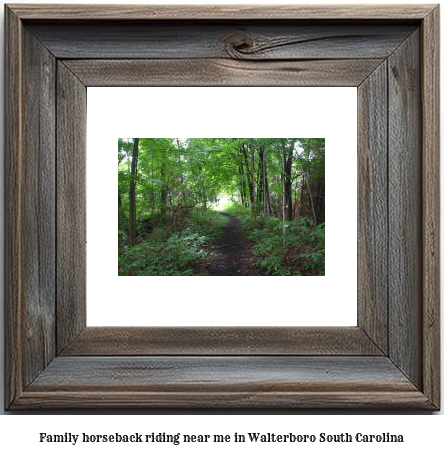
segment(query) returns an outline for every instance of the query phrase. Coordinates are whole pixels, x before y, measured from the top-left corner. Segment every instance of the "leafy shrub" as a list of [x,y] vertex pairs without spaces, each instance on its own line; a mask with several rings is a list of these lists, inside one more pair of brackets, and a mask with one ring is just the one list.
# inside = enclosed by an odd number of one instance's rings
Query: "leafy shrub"
[[[255,241],[253,252],[258,259],[257,264],[265,268],[267,273],[274,275],[300,275],[305,272],[320,275],[325,275],[325,224],[314,227],[311,219],[300,217],[291,222],[285,222],[285,236],[283,231],[284,223],[275,218],[268,217],[265,224],[264,229],[251,229],[247,234],[249,238]],[[248,221],[247,226],[252,222]],[[290,257],[290,264],[287,264]]]
[[195,268],[210,255],[207,248],[214,239],[221,235],[222,231],[221,227],[227,223],[227,218],[213,211],[207,211],[205,215],[206,223],[201,225],[194,222],[187,228],[179,232],[172,233],[168,228],[155,228],[145,241],[131,248],[124,246],[119,249],[119,276],[148,276],[194,275]]
[[206,245],[206,237],[194,232],[189,228],[180,234],[175,233],[165,240],[159,239],[142,244],[137,245],[132,248],[126,247],[119,257],[119,275],[131,276],[138,275],[154,275],[158,276],[171,275],[189,275],[193,273],[193,266],[199,261],[205,258],[206,253],[203,247]]

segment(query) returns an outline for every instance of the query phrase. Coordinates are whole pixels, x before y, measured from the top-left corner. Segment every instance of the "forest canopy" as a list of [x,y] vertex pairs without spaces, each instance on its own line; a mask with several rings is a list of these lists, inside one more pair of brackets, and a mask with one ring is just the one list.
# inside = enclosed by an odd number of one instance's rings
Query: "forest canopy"
[[325,138],[119,138],[118,143],[118,191],[119,275],[325,275]]

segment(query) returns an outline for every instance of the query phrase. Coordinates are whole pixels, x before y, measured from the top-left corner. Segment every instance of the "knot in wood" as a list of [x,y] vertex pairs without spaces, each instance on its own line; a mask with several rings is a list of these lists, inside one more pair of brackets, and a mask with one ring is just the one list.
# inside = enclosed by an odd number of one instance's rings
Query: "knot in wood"
[[227,54],[231,57],[236,59],[240,59],[244,58],[250,54],[254,52],[254,40],[251,36],[244,34],[234,34],[236,35],[231,35],[225,39],[224,47]]

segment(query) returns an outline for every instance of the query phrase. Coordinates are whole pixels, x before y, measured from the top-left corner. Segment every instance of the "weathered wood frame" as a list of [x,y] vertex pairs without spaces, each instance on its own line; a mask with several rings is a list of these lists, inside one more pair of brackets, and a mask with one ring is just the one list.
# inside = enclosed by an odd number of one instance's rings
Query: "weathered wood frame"
[[[440,404],[439,303],[439,14],[437,5],[314,7],[207,7],[6,5],[6,409],[89,407],[228,407],[407,408],[438,409]],[[349,85],[358,87],[359,122],[358,129],[358,327],[345,328],[94,328],[85,326],[85,147],[86,87],[96,85]]]

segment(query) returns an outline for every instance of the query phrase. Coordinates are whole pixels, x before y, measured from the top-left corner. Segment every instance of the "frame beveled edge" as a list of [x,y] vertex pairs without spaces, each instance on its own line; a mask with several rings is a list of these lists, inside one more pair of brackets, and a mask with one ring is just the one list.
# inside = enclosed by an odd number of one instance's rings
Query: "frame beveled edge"
[[[346,398],[349,392],[339,394],[330,392],[327,400],[319,399],[326,394],[325,390],[317,393],[315,389],[292,392],[297,400],[289,401],[288,391],[273,399],[259,387],[259,395],[249,402],[244,395],[234,401],[216,397],[211,393],[203,392],[198,399],[194,399],[186,391],[180,394],[176,391],[169,399],[159,399],[159,393],[153,394],[158,398],[151,401],[152,406],[199,406],[257,406],[340,407],[342,402],[344,407],[390,407],[439,408],[439,279],[438,230],[439,224],[438,163],[439,135],[437,130],[438,110],[439,103],[435,97],[438,92],[438,7],[414,9],[407,13],[393,10],[386,15],[391,18],[404,17],[422,19],[422,78],[431,84],[422,84],[423,177],[429,185],[423,187],[424,214],[423,223],[423,286],[424,301],[422,369],[423,393],[407,383],[402,387],[392,386],[399,383],[399,379],[393,382],[391,387],[384,386],[375,396],[365,389]],[[26,364],[23,345],[32,324],[21,317],[20,306],[25,290],[21,289],[23,269],[23,230],[23,176],[26,175],[23,162],[23,120],[24,102],[22,46],[25,40],[21,19],[43,19],[33,12],[19,17],[6,9],[7,28],[6,57],[8,83],[7,112],[6,120],[7,124],[6,149],[9,158],[7,170],[7,196],[15,196],[16,207],[6,206],[10,216],[6,230],[6,236],[9,241],[18,240],[7,245],[6,257],[10,268],[7,273],[7,294],[6,321],[14,323],[7,326],[7,356],[6,407],[16,408],[51,407],[79,407],[88,395],[88,391],[76,391],[71,401],[67,400],[67,394],[60,396],[51,392],[51,370],[37,365],[34,379],[35,389],[26,387],[25,370],[29,368]],[[125,402],[123,391],[106,394],[107,400],[100,405],[100,398],[105,392],[96,390],[97,385],[89,391],[89,399],[84,406],[118,406],[146,404],[146,396],[135,392],[133,398]],[[46,365],[53,359],[55,369],[59,363],[69,362],[72,357],[52,357],[51,350],[43,358]],[[378,13],[367,13],[366,18],[382,18]],[[45,340],[45,346],[50,346],[56,343]],[[11,156],[13,150],[18,152],[13,160]],[[79,16],[70,11],[75,20]],[[11,309],[11,301],[18,306]],[[54,14],[47,11],[42,16]],[[177,402],[171,400],[175,395]],[[20,7],[15,11],[20,14]],[[432,119],[427,122],[423,118]]]
[[[80,242],[75,249],[62,247],[75,238],[84,239],[84,215],[79,213],[77,222],[70,215],[70,208],[85,199],[85,184],[81,178],[71,178],[71,188],[66,192],[63,185],[59,185],[58,226],[64,226],[63,231],[58,233],[60,239],[61,251],[58,256],[64,264],[65,273],[58,274],[59,290],[63,290],[58,297],[58,325],[65,329],[58,336],[58,353],[64,356],[131,355],[223,355],[361,355],[381,356],[386,352],[359,327],[341,328],[300,328],[282,327],[278,328],[254,327],[148,328],[85,328],[84,309],[80,309],[76,302],[84,302],[84,298],[76,296],[77,290],[84,288],[84,269],[77,273],[78,265],[82,268],[84,253],[84,242]],[[64,87],[65,98],[73,98],[86,91],[85,76],[92,86],[103,84],[101,71],[97,72],[95,67],[103,62],[88,59],[84,61],[59,60],[58,85]],[[83,172],[78,172],[77,146],[71,146],[70,135],[63,133],[62,146],[58,145],[59,168],[58,174],[83,177]],[[161,83],[168,81],[175,85],[184,85],[182,74],[179,80],[172,76],[179,73],[173,70],[180,61],[172,60],[167,66],[164,61],[154,60],[149,62],[136,60],[131,67],[138,73],[161,68],[162,77],[158,79]],[[208,60],[186,60],[195,64],[192,73],[194,80],[212,85],[217,78],[210,80],[206,71],[201,72],[202,67],[207,67]],[[122,69],[121,60],[107,62],[106,84],[114,85],[113,76],[118,80]],[[269,65],[263,64],[250,70],[256,79],[262,81],[262,75],[269,71]],[[303,85],[306,76],[293,76],[291,85]],[[363,75],[355,65],[356,83],[360,83],[368,74]],[[371,59],[370,69],[374,70],[375,62]],[[66,259],[67,252],[72,252],[72,257]],[[140,79],[142,86],[147,81]],[[74,111],[68,118],[75,117]],[[80,105],[72,102],[67,105]],[[73,136],[74,143],[79,140]],[[68,109],[63,102],[63,109]],[[376,171],[381,171],[380,164]]]
[[440,385],[441,366],[440,343],[440,257],[440,113],[440,21],[439,6],[432,9],[424,18],[421,30],[422,60],[421,74],[422,82],[422,128],[423,132],[422,141],[422,160],[423,166],[422,170],[423,230],[423,330],[422,334],[424,354],[423,359],[423,392],[439,409],[441,396]]
[[437,6],[436,4],[396,5],[362,5],[358,4],[350,5],[287,5],[269,6],[247,5],[208,5],[204,6],[182,5],[151,5],[147,6],[139,5],[71,5],[67,4],[49,5],[10,4],[5,6],[12,11],[22,20],[63,20],[67,21],[86,20],[191,20],[195,19],[210,20],[272,19],[333,20],[422,20]]

